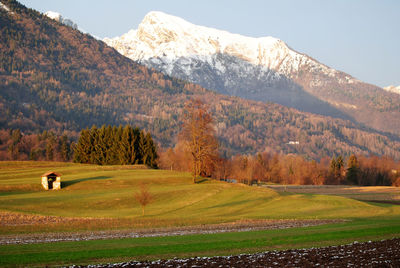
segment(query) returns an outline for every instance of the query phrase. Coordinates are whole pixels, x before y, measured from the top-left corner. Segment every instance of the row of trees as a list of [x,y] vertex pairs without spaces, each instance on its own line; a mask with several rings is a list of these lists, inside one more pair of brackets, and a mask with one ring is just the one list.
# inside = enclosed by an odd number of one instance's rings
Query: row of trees
[[41,133],[24,134],[20,129],[0,130],[0,160],[24,160],[69,161],[72,159],[74,142],[66,135],[57,135],[50,131],[44,131]]
[[74,162],[83,163],[87,163],[103,165],[113,165],[118,164],[122,165],[143,164],[153,168],[157,168],[157,150],[150,133],[146,133],[138,128],[134,128],[129,125],[116,127],[102,125],[101,129],[94,126],[90,129],[85,129],[81,131],[79,139],[75,149]]
[[159,161],[162,168],[186,171],[192,171],[194,181],[199,175],[224,180],[234,179],[240,182],[250,184],[256,182],[268,182],[288,184],[345,184],[368,185],[400,185],[400,163],[386,157],[356,155],[352,154],[347,160],[341,155],[330,159],[325,157],[317,161],[308,161],[304,157],[293,154],[284,155],[265,152],[253,156],[237,155],[229,159],[221,158],[218,153],[218,145],[214,131],[212,118],[205,104],[198,100],[192,100],[186,104],[183,120],[182,131],[179,136],[178,144],[174,147],[161,152]]
[[[369,186],[376,185],[391,185],[400,186],[400,163],[390,158],[386,157],[356,155],[352,155],[346,160],[342,156],[330,158],[326,157],[316,161],[315,160],[309,161],[303,157],[298,155],[286,155],[264,152],[252,156],[242,155],[237,155],[229,159],[219,158],[201,174],[205,176],[221,180],[235,180],[239,182],[247,184],[258,183],[270,183],[311,185],[336,184],[345,184]],[[160,153],[159,164],[161,168],[178,170],[183,171],[192,171],[190,154],[181,145],[174,148],[170,148]]]

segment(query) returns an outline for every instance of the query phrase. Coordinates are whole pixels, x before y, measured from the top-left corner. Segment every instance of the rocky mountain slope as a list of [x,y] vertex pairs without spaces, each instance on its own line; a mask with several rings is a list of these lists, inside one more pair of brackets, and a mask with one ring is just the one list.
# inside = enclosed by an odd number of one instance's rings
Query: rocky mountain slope
[[191,24],[183,19],[160,12],[149,12],[136,30],[132,30],[120,37],[103,39],[107,44],[115,48],[122,54],[149,67],[152,67],[166,74],[193,82],[220,93],[249,99],[274,102],[309,112],[352,120],[380,130],[400,134],[400,96],[383,90],[378,87],[364,83],[345,73],[333,69],[304,54],[298,52],[292,49],[281,40],[272,37],[252,38]]
[[218,94],[191,83],[168,76],[139,64],[123,56],[105,43],[75,29],[51,19],[12,0],[0,0],[4,7],[0,8],[0,129],[20,129],[25,133],[36,133],[46,130],[52,130],[60,134],[76,135],[83,128],[105,124],[132,124],[151,132],[161,146],[174,146],[180,126],[180,118],[185,102],[192,98],[199,98],[206,102],[215,119],[215,129],[223,151],[228,156],[238,153],[253,153],[265,151],[300,154],[315,159],[336,154],[362,153],[367,154],[387,155],[400,159],[400,136],[383,134],[348,121],[302,112],[276,104],[252,101]]

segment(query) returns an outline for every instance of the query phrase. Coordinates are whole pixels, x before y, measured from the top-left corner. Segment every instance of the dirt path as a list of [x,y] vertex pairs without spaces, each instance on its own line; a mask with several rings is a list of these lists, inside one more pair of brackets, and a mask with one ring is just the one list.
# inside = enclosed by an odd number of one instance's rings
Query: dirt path
[[88,240],[107,239],[128,238],[145,237],[168,236],[195,234],[199,234],[227,232],[238,232],[258,230],[291,228],[312,226],[324,224],[341,222],[343,220],[244,220],[231,223],[182,227],[180,227],[145,229],[125,230],[100,231],[86,232],[45,233],[29,234],[5,235],[0,235],[0,245],[9,244],[18,244],[41,243],[65,241],[77,241]]
[[202,257],[198,257],[187,259],[177,259],[139,262],[133,261],[124,263],[97,265],[91,265],[90,267],[104,268],[109,267],[242,267],[249,267],[253,268],[264,267],[400,267],[400,239],[385,240],[373,242],[359,243],[355,242],[349,245],[333,246],[321,248],[302,249],[298,250],[272,251],[254,254],[245,254],[234,256]]

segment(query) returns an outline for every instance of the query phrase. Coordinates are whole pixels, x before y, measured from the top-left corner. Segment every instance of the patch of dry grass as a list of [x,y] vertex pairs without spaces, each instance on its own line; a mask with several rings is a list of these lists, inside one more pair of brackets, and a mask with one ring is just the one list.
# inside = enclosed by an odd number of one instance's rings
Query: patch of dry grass
[[289,185],[285,186],[281,185],[269,185],[267,187],[275,190],[281,192],[285,191],[293,193],[314,194],[330,195],[334,195],[352,198],[359,200],[378,201],[400,201],[400,188],[391,186],[358,186],[336,185]]

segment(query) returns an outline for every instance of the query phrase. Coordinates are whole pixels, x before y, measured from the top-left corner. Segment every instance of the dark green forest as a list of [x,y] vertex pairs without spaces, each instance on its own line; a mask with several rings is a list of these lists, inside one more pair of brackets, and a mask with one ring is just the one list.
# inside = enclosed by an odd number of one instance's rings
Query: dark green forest
[[85,129],[81,131],[80,136],[75,148],[74,155],[74,162],[83,163],[103,165],[122,165],[143,164],[153,168],[157,168],[157,150],[150,133],[146,133],[138,128],[133,128],[129,125],[116,127],[102,125],[101,129],[94,126],[90,129]]

